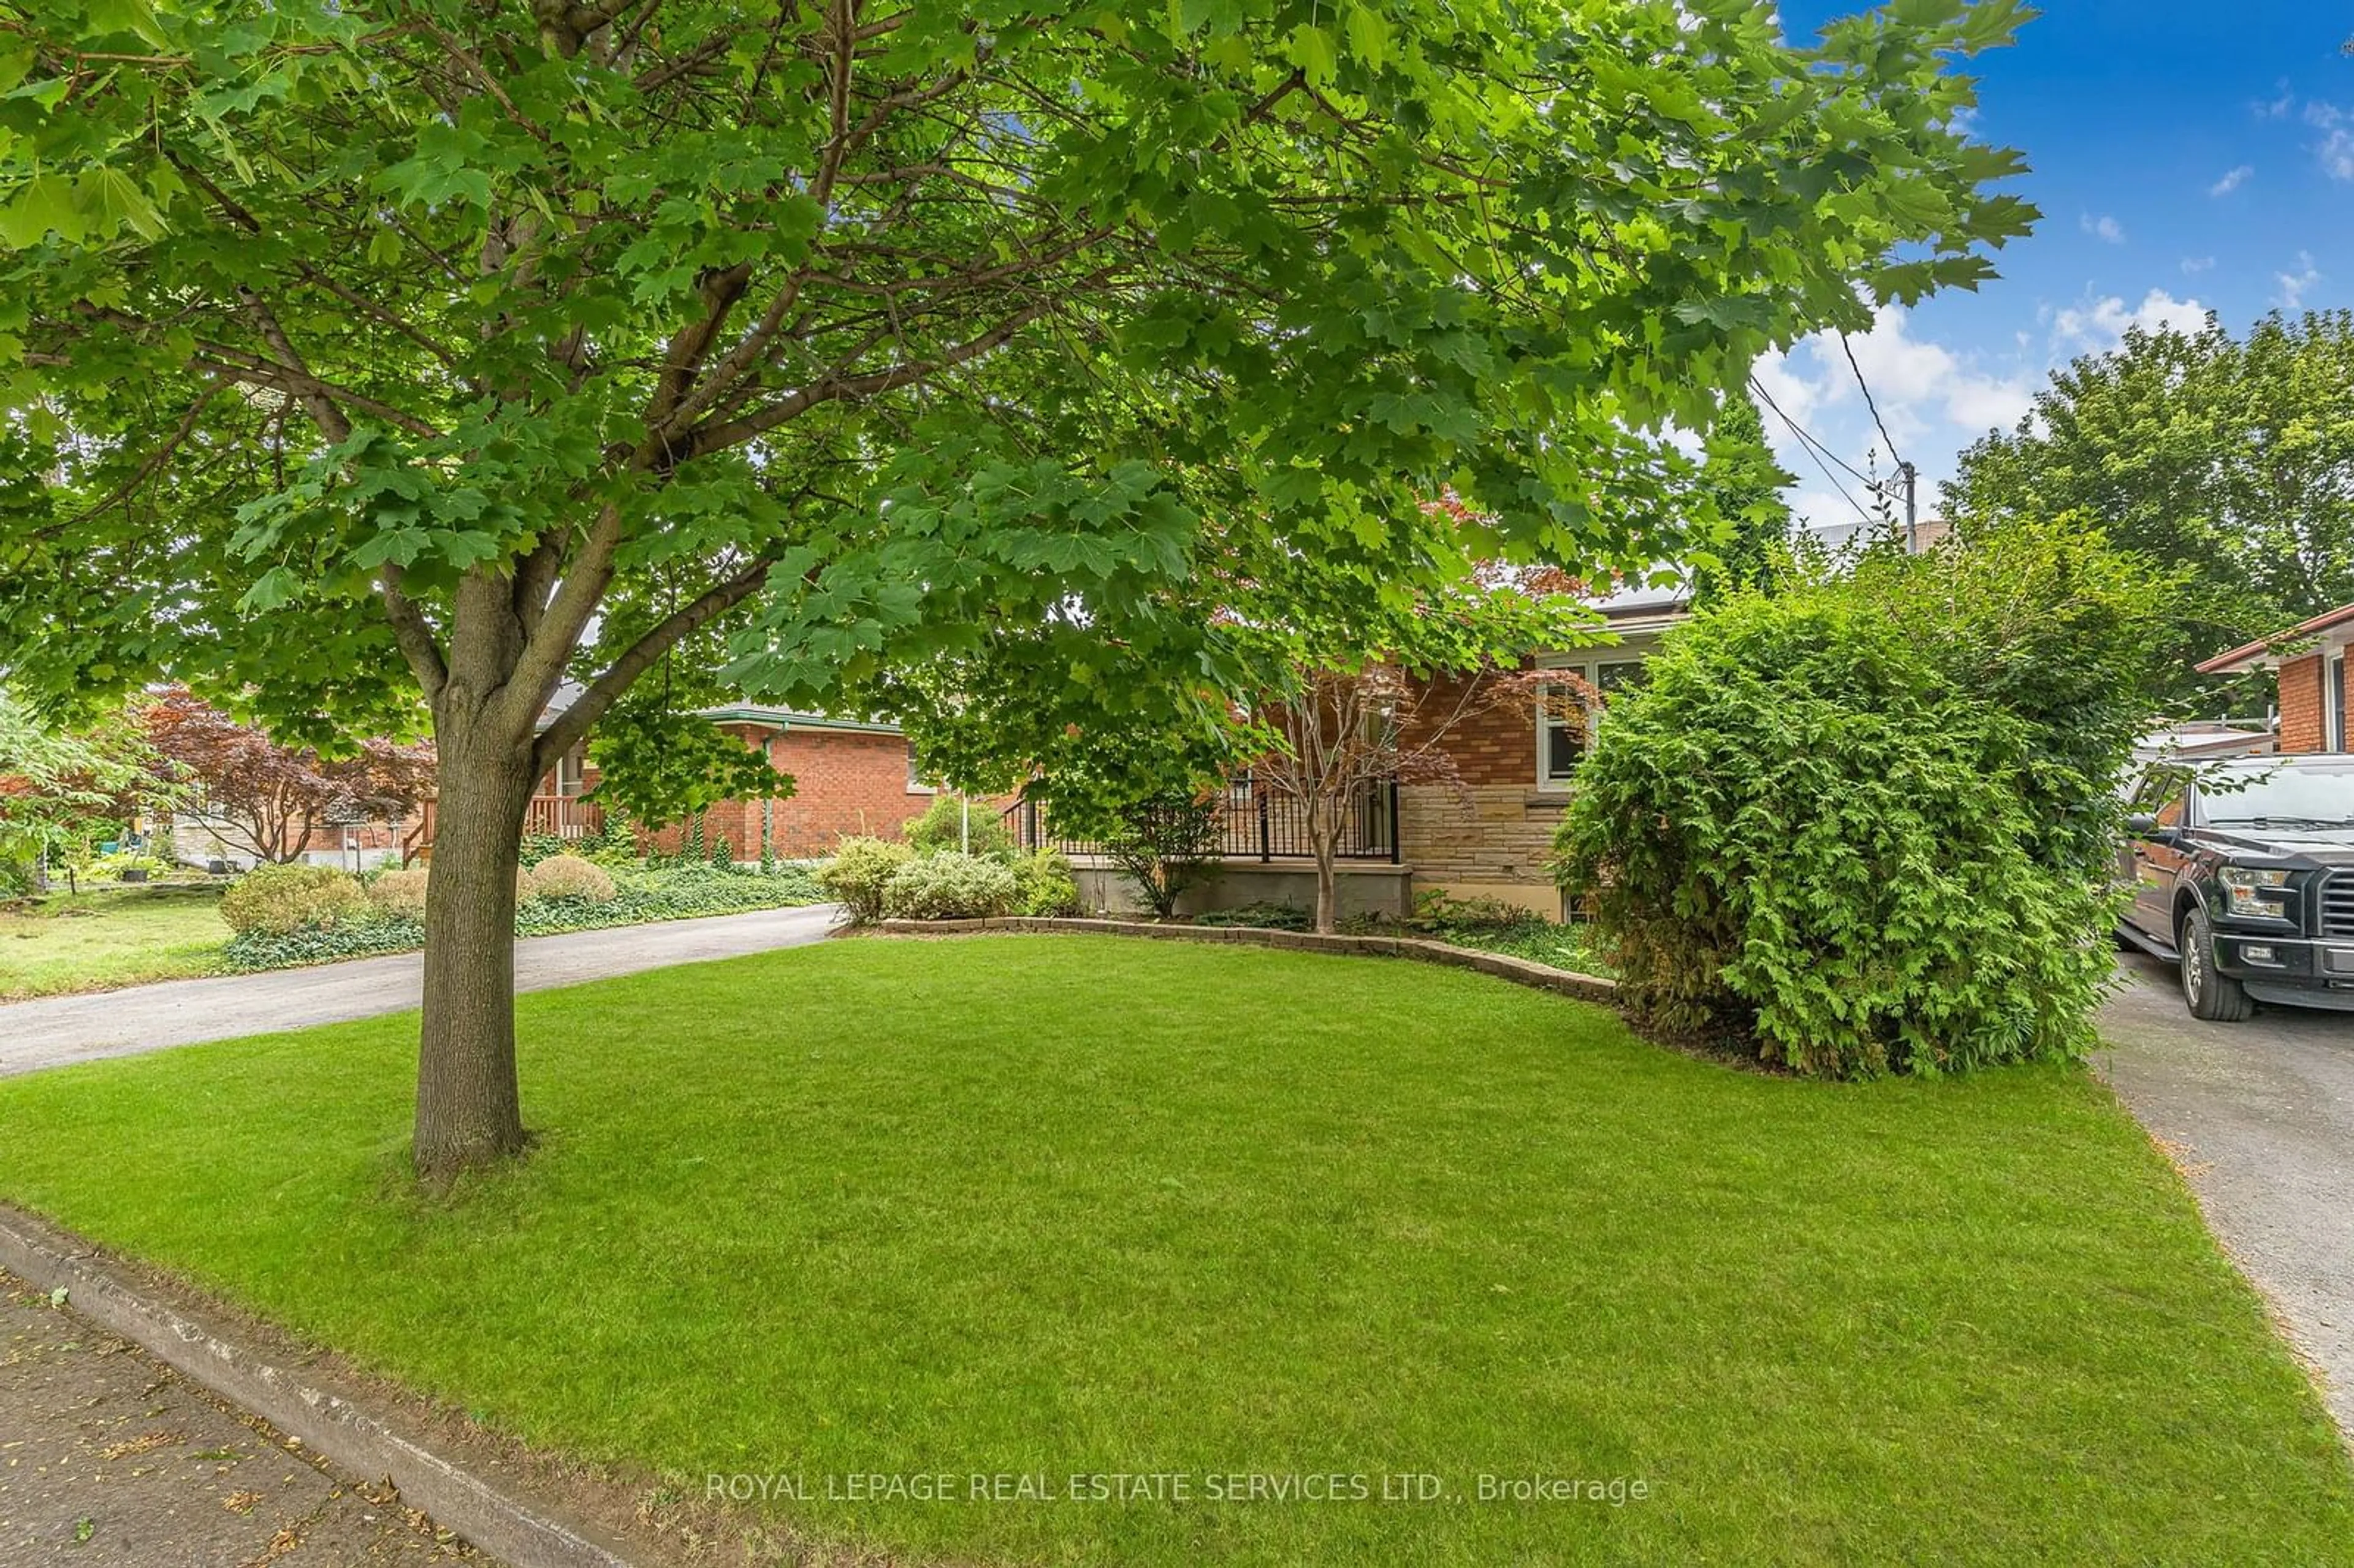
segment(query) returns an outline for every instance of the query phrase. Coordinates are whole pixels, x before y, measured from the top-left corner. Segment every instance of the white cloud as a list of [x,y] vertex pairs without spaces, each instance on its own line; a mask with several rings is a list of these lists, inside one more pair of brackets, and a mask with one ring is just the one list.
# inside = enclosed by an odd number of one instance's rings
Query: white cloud
[[2179,300],[2164,290],[2152,288],[2138,305],[2129,309],[2121,297],[2110,296],[2057,312],[2052,320],[2055,345],[2062,350],[2104,352],[2115,346],[2129,327],[2153,333],[2168,330],[2193,334],[2204,328],[2208,309],[2195,299]]
[[[1803,423],[1828,410],[1847,409],[1871,422],[1857,382],[1859,372],[1892,436],[1902,446],[1932,437],[1940,424],[1956,425],[1975,432],[2013,423],[2029,410],[2037,376],[1989,375],[1976,363],[1937,343],[1914,336],[1909,313],[1900,305],[1880,307],[1871,330],[1850,336],[1844,349],[1836,334],[1820,334],[1801,343],[1791,354],[1759,363],[1757,377],[1787,412]],[[1883,462],[1888,455],[1875,428],[1868,445],[1881,447]]]
[[2337,106],[2324,101],[2316,101],[2307,103],[2302,116],[2305,122],[2317,129],[2331,130],[2339,126],[2346,120],[2346,113]]
[[2354,131],[2342,126],[2331,131],[2315,149],[2324,170],[2334,179],[2354,182]]
[[2252,105],[2253,111],[2260,119],[2284,119],[2292,110],[2296,101],[2295,93],[2285,81],[2279,84],[2280,95],[2275,99],[2257,101]]
[[2219,197],[2231,194],[2248,179],[2254,172],[2252,165],[2241,164],[2227,172],[2209,187],[2210,197]]
[[2180,264],[2182,271],[2187,275],[2197,275],[2212,270],[2216,264],[2216,258],[2212,256],[2197,258],[2185,258]]
[[2297,258],[2296,272],[2279,272],[2275,276],[2280,290],[2274,301],[2283,309],[2293,313],[2302,309],[2306,294],[2323,281],[2323,275],[2317,270],[2311,252],[2300,251]]
[[2104,215],[2096,217],[2087,212],[2080,217],[2080,226],[2084,232],[2094,235],[2104,241],[2112,244],[2122,244],[2126,237],[2121,225],[2113,216]]

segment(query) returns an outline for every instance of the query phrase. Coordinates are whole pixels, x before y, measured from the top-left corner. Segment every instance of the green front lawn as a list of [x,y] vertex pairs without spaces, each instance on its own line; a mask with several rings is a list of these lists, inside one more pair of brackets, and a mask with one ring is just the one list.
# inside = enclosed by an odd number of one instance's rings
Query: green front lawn
[[[2179,1179],[2102,1087],[2081,1074],[2022,1069],[1954,1083],[1824,1086],[1738,1073],[1644,1046],[1606,1012],[1471,974],[1390,960],[1091,938],[843,941],[521,999],[526,1114],[546,1136],[531,1162],[436,1205],[400,1195],[415,1022],[390,1018],[0,1081],[0,1192],[130,1253],[160,1261],[533,1443],[652,1467],[698,1497],[714,1474],[791,1475],[809,1499],[775,1505],[780,1522],[927,1560],[1147,1564],[2023,1562],[2354,1563],[2354,1481],[2316,1398],[2199,1223]],[[858,1475],[1036,1475],[1181,1473],[1191,1501],[826,1501]],[[1480,1475],[1642,1481],[1642,1500],[1479,1502]],[[1204,1494],[1334,1474],[1367,1477],[1369,1501],[1212,1500]],[[1437,1476],[1441,1501],[1379,1501],[1384,1473]]]
[[30,909],[0,910],[0,1001],[202,975],[217,969],[228,932],[217,916],[218,887],[151,885],[48,896]]

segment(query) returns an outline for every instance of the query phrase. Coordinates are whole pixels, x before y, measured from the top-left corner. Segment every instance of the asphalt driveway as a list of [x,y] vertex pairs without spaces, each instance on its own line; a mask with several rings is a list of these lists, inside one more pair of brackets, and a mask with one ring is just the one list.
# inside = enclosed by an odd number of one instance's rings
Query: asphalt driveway
[[2326,1401],[2342,1430],[2354,1441],[2354,1014],[2267,1008],[2237,1025],[2192,1020],[2181,1002],[2171,966],[2136,953],[2119,960],[2129,987],[2104,1009],[2105,1072],[2126,1103],[2183,1168],[2211,1228],[2273,1305],[2299,1351],[2324,1374]]
[[[185,1044],[379,1015],[421,1005],[422,955],[408,953],[294,969],[177,981],[0,1005],[0,1075]],[[823,938],[840,911],[830,904],[525,938],[516,944],[517,991],[551,988],[662,967],[801,945]]]

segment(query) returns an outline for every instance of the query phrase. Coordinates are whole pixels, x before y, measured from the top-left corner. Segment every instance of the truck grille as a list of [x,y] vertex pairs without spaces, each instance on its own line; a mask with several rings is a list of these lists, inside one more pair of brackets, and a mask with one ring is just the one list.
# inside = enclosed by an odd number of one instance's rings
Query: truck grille
[[2338,872],[2324,879],[2319,889],[2320,935],[2354,937],[2354,873]]

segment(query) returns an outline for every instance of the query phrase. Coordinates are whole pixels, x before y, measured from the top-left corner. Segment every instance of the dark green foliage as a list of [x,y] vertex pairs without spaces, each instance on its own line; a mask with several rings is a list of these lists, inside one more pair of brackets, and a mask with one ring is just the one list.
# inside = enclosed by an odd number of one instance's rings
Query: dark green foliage
[[977,855],[1010,854],[1015,846],[1013,833],[1000,818],[998,808],[985,800],[970,800],[960,795],[945,792],[936,795],[923,814],[907,822],[903,836],[917,853],[968,853]]
[[2094,1043],[2090,1014],[2110,971],[2108,856],[2119,821],[2113,783],[2130,749],[2156,630],[2150,576],[2092,541],[2024,525],[1919,557],[1873,551],[1849,578],[1794,585],[1777,598],[1739,594],[1668,640],[1646,687],[1617,705],[1578,777],[1576,799],[1556,841],[1564,887],[1595,902],[1597,940],[1637,1016],[1667,1032],[1742,1044],[1764,1058],[1816,1075],[1924,1075],[1999,1062],[2080,1057]]
[[1313,911],[1290,904],[1262,901],[1222,910],[1209,911],[1193,917],[1192,924],[1218,927],[1237,927],[1306,932],[1313,927]]
[[[820,903],[827,896],[806,866],[785,864],[772,874],[698,864],[614,871],[615,895],[598,902],[583,897],[535,897],[519,904],[514,922],[517,936],[536,936]],[[222,950],[223,967],[236,972],[279,969],[348,958],[415,949],[424,945],[424,925],[415,917],[369,909],[327,927],[311,923],[278,934],[252,928],[233,937]]]
[[2081,357],[2058,373],[2015,430],[1990,435],[1966,452],[1944,501],[1956,520],[2076,515],[2115,542],[2185,574],[2171,588],[2171,636],[2158,674],[2172,695],[2212,694],[2212,684],[2191,668],[2200,660],[2354,599],[2354,312],[2266,317],[2241,342],[2211,320],[2197,334],[2129,329],[2115,351]]
[[1695,601],[1705,606],[1733,590],[1746,588],[1771,591],[1789,539],[1792,517],[1783,495],[1794,479],[1779,466],[1766,440],[1762,418],[1750,396],[1745,391],[1727,394],[1716,424],[1709,433],[1699,486],[1723,520],[1724,534],[1715,551],[1716,564],[1695,572]]
[[[1085,825],[1076,830],[1083,835],[1097,837],[1104,853],[1124,872],[1149,908],[1159,918],[1172,918],[1184,892],[1212,870],[1218,838],[1218,803],[1215,797],[1184,786],[1155,789],[1138,798],[1119,800],[1088,811],[1075,801],[1065,811],[1076,814],[1078,822],[1094,826],[1092,836]],[[1074,820],[1073,814],[1055,818],[1058,829]]]

